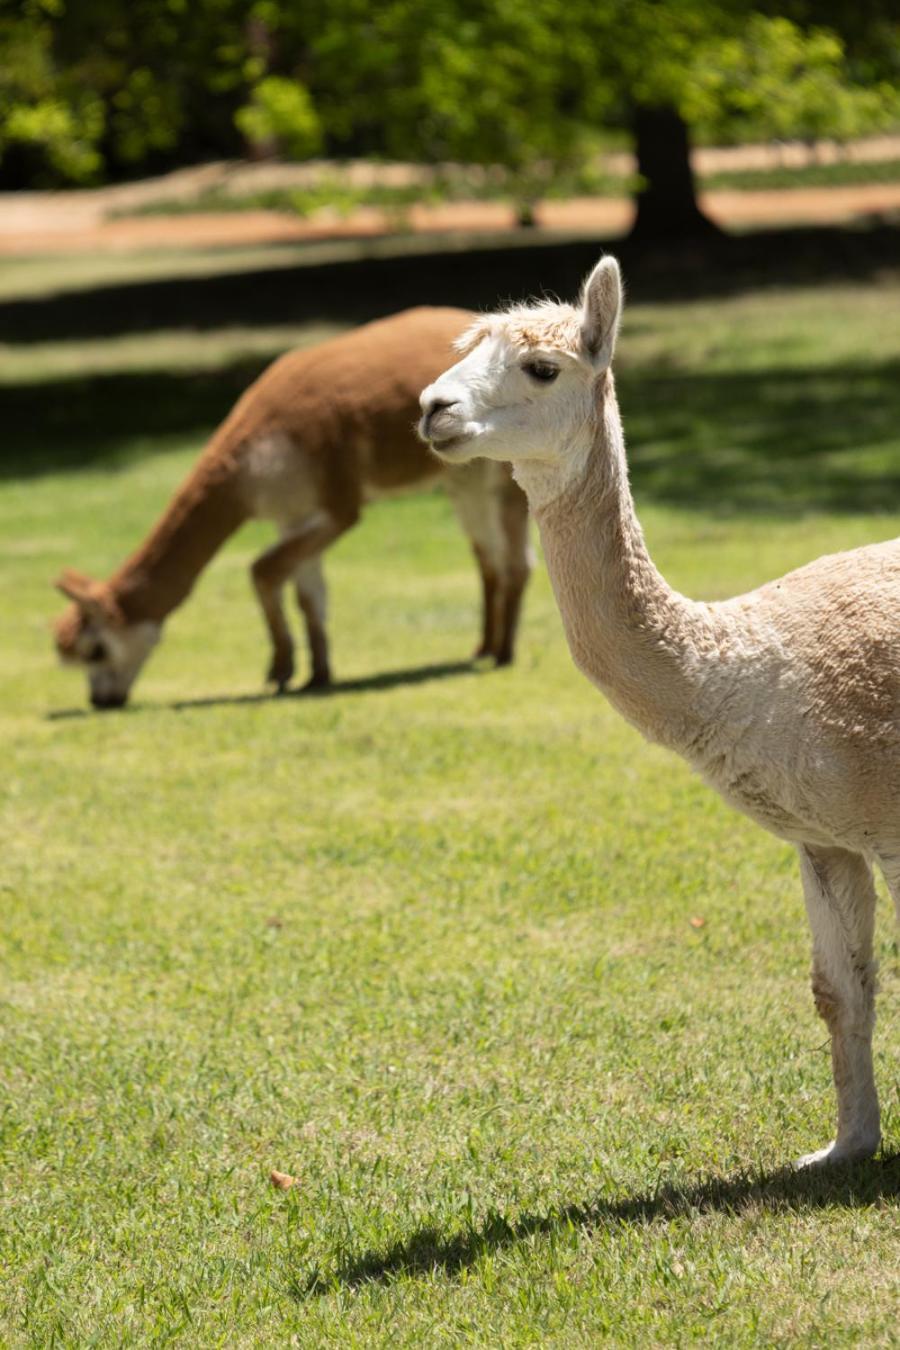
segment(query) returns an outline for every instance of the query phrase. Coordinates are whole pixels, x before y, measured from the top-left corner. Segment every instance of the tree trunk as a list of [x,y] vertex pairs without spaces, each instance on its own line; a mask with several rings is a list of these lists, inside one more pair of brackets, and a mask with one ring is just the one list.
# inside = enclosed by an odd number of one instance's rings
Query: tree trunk
[[669,106],[645,107],[639,106],[634,109],[633,121],[638,171],[643,181],[636,197],[637,212],[630,237],[634,239],[661,240],[719,233],[718,227],[703,213],[698,205],[691,162],[687,126],[677,111]]
[[[245,39],[248,51],[251,57],[261,62],[261,74],[268,74],[271,68],[274,51],[274,44],[271,31],[266,20],[258,15],[252,15],[247,19],[244,29]],[[243,150],[245,159],[255,162],[267,161],[276,158],[279,148],[277,139],[273,134],[261,139],[251,139],[245,136]]]

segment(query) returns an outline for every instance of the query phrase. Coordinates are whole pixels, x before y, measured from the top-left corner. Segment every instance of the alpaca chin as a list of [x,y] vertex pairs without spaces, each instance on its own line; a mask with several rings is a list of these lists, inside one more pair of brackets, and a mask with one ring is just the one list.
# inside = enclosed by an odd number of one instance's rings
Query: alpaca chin
[[477,453],[473,447],[474,436],[465,432],[442,439],[429,441],[430,447],[440,460],[450,463],[458,463],[474,457]]

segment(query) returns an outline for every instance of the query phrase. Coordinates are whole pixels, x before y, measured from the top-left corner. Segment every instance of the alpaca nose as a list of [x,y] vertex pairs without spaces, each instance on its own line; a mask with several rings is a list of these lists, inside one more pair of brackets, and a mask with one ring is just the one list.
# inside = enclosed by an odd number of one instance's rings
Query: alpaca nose
[[459,400],[432,397],[427,400],[423,400],[423,429],[426,435],[430,434],[435,420],[444,412],[457,406]]

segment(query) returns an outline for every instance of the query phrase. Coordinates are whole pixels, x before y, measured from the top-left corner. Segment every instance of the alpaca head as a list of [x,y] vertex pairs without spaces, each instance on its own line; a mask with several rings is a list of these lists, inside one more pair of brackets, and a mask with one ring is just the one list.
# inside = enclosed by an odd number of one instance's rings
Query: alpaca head
[[622,286],[617,260],[607,256],[598,263],[584,285],[579,304],[569,305],[546,301],[480,317],[455,343],[463,357],[422,392],[419,432],[441,459],[450,464],[480,457],[509,461],[518,467],[531,463],[564,470],[570,462],[581,460],[592,439],[616,339],[622,301]]
[[160,625],[148,621],[128,623],[108,586],[68,568],[56,582],[57,588],[73,602],[55,623],[54,632],[58,655],[64,663],[83,666],[87,675],[90,700],[96,709],[120,708],[126,703],[132,684],[160,635]]

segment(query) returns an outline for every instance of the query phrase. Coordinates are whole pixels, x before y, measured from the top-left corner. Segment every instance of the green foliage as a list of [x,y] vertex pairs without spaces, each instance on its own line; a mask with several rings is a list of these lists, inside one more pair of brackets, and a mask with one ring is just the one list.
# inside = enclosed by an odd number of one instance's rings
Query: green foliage
[[106,122],[103,102],[90,87],[82,86],[72,71],[58,72],[54,69],[52,19],[56,7],[28,0],[18,18],[0,18],[0,163],[9,152],[19,153],[39,182],[43,172],[55,178],[77,182],[89,181],[100,173],[103,162],[99,144]]
[[657,0],[631,0],[600,6],[586,22],[593,25],[600,74],[616,91],[620,119],[626,120],[629,104],[672,105],[702,137],[733,140],[824,136],[846,138],[895,124],[900,118],[900,98],[891,82],[848,61],[845,41],[836,30],[794,23],[782,16],[767,15],[730,0],[690,0],[686,3],[661,3]]
[[[475,6],[454,0],[433,8],[417,0],[397,0],[377,7],[361,6],[353,0],[329,2],[309,27],[309,46],[323,118],[333,137],[400,158],[412,155],[432,162],[454,158],[480,163],[497,162],[519,168],[544,155],[562,158],[575,152],[585,131],[586,83],[595,57],[590,32],[582,24],[584,5],[561,5],[558,0],[538,0],[524,8],[514,0],[498,0]],[[606,96],[595,83],[590,105],[597,114]]]
[[62,177],[77,182],[89,180],[97,176],[102,164],[102,158],[97,145],[103,125],[103,106],[96,100],[74,101],[74,106],[56,97],[19,104],[9,109],[0,129],[0,145],[21,147],[40,151],[46,159],[48,166]]
[[864,87],[849,81],[844,45],[834,32],[814,28],[805,32],[787,19],[752,15],[741,32],[716,43],[706,44],[694,67],[694,77],[682,108],[701,134],[738,141],[752,137],[792,137],[848,139],[886,126],[900,118],[900,92],[884,81]]
[[242,27],[244,6],[237,0],[114,0],[25,0],[23,12],[0,26],[0,170],[9,170],[9,149],[26,144],[33,152],[26,177],[76,181],[107,172],[162,163],[180,156],[190,159],[209,134],[230,135],[233,151],[239,146],[231,118],[246,56]]
[[298,82],[275,76],[266,76],[254,86],[251,102],[236,113],[236,124],[250,144],[266,149],[277,148],[285,157],[301,159],[315,152],[321,146],[321,125],[308,91]]
[[[301,5],[273,0],[26,0],[19,16],[0,23],[0,170],[72,181],[213,155],[236,155],[246,143],[299,158],[317,152],[504,165],[518,177],[517,194],[524,199],[545,192],[557,171],[569,172],[583,158],[590,135],[600,126],[629,126],[635,104],[671,104],[708,135],[854,135],[900,117],[892,82],[871,56],[848,58],[845,40],[834,30],[769,14],[764,0],[748,9],[736,0],[534,0],[526,6],[518,0],[382,0],[305,0]],[[854,31],[850,13],[833,4],[828,11],[842,33]],[[871,31],[873,22],[863,15],[855,27]]]

